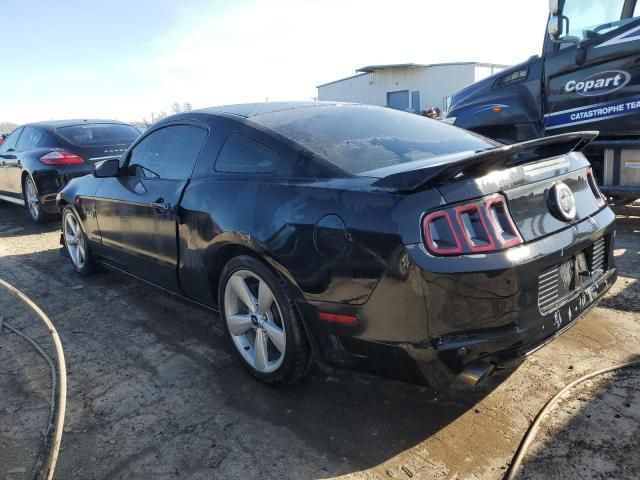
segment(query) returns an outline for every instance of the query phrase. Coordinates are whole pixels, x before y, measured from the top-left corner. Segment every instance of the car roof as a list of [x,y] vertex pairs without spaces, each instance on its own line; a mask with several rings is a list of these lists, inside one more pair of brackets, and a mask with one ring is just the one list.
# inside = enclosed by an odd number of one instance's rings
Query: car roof
[[62,127],[79,125],[84,124],[91,124],[95,123],[102,124],[116,124],[129,125],[127,123],[115,120],[93,119],[70,119],[66,120],[53,120],[37,122],[28,123],[20,126],[22,127],[29,126],[35,126],[44,128],[53,129]]
[[242,104],[228,105],[212,107],[203,109],[195,110],[194,113],[217,114],[225,114],[238,116],[248,118],[275,112],[305,108],[317,108],[342,105],[350,103],[343,102],[317,101],[313,102],[297,101],[299,102],[266,102]]

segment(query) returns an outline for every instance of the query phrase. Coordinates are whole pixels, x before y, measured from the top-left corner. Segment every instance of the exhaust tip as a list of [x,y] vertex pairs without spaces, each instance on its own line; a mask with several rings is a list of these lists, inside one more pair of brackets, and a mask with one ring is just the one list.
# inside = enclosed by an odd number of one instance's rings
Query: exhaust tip
[[471,364],[465,368],[463,372],[458,376],[459,380],[468,385],[473,386],[477,385],[481,381],[487,377],[494,369],[494,365],[490,363],[483,361],[476,361]]

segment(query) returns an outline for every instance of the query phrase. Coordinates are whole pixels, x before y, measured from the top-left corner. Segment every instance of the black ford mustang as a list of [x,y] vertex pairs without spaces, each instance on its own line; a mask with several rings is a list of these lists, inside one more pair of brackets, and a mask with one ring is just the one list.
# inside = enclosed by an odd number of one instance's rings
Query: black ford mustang
[[140,134],[135,127],[121,122],[94,120],[66,120],[41,122],[23,125],[15,129],[0,146],[0,200],[27,206],[29,212],[33,220],[39,223],[46,221],[50,215],[59,213],[56,203],[57,193],[70,179],[91,173],[95,161],[117,154],[121,155]]
[[77,272],[89,275],[98,261],[219,312],[241,362],[256,377],[268,383],[291,384],[303,378],[314,361],[361,369],[416,382],[447,380],[461,374],[473,382],[487,374],[495,363],[530,353],[567,328],[592,308],[616,278],[613,255],[614,215],[603,200],[581,148],[597,135],[593,132],[561,135],[505,147],[460,129],[419,116],[371,106],[319,102],[255,104],[214,108],[175,115],[152,126],[119,158],[98,163],[93,174],[70,182],[57,198],[63,213],[63,242]]

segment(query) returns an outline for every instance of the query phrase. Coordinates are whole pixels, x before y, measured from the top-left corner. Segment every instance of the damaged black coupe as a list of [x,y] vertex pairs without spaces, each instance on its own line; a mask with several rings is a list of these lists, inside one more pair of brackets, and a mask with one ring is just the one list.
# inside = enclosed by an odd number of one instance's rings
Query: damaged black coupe
[[580,150],[597,135],[593,132],[567,134],[506,146],[449,125],[396,110],[360,105],[318,102],[253,104],[213,108],[175,115],[153,125],[118,159],[108,159],[95,166],[94,174],[71,181],[59,195],[64,245],[77,272],[89,275],[98,263],[126,273],[220,313],[235,352],[252,375],[271,384],[292,384],[302,379],[315,362],[360,369],[415,382],[437,382],[462,375],[473,383],[488,373],[494,365],[532,352],[585,316],[617,277],[613,258],[614,216],[600,193],[590,166]]

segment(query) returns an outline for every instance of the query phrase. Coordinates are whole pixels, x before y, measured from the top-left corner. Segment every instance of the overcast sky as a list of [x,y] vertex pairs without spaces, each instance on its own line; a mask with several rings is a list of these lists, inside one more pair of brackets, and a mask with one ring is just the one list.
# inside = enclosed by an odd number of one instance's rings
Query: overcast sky
[[354,74],[355,69],[370,64],[478,61],[513,64],[541,51],[548,6],[548,0],[256,0],[252,1],[158,0],[119,0],[99,1],[77,0],[0,0],[0,29],[4,55],[0,84],[0,121],[24,122],[58,118],[112,118],[131,121],[150,116],[150,112],[169,111],[173,102],[190,102],[196,108],[232,103],[272,100],[308,100],[317,95],[316,85]]

